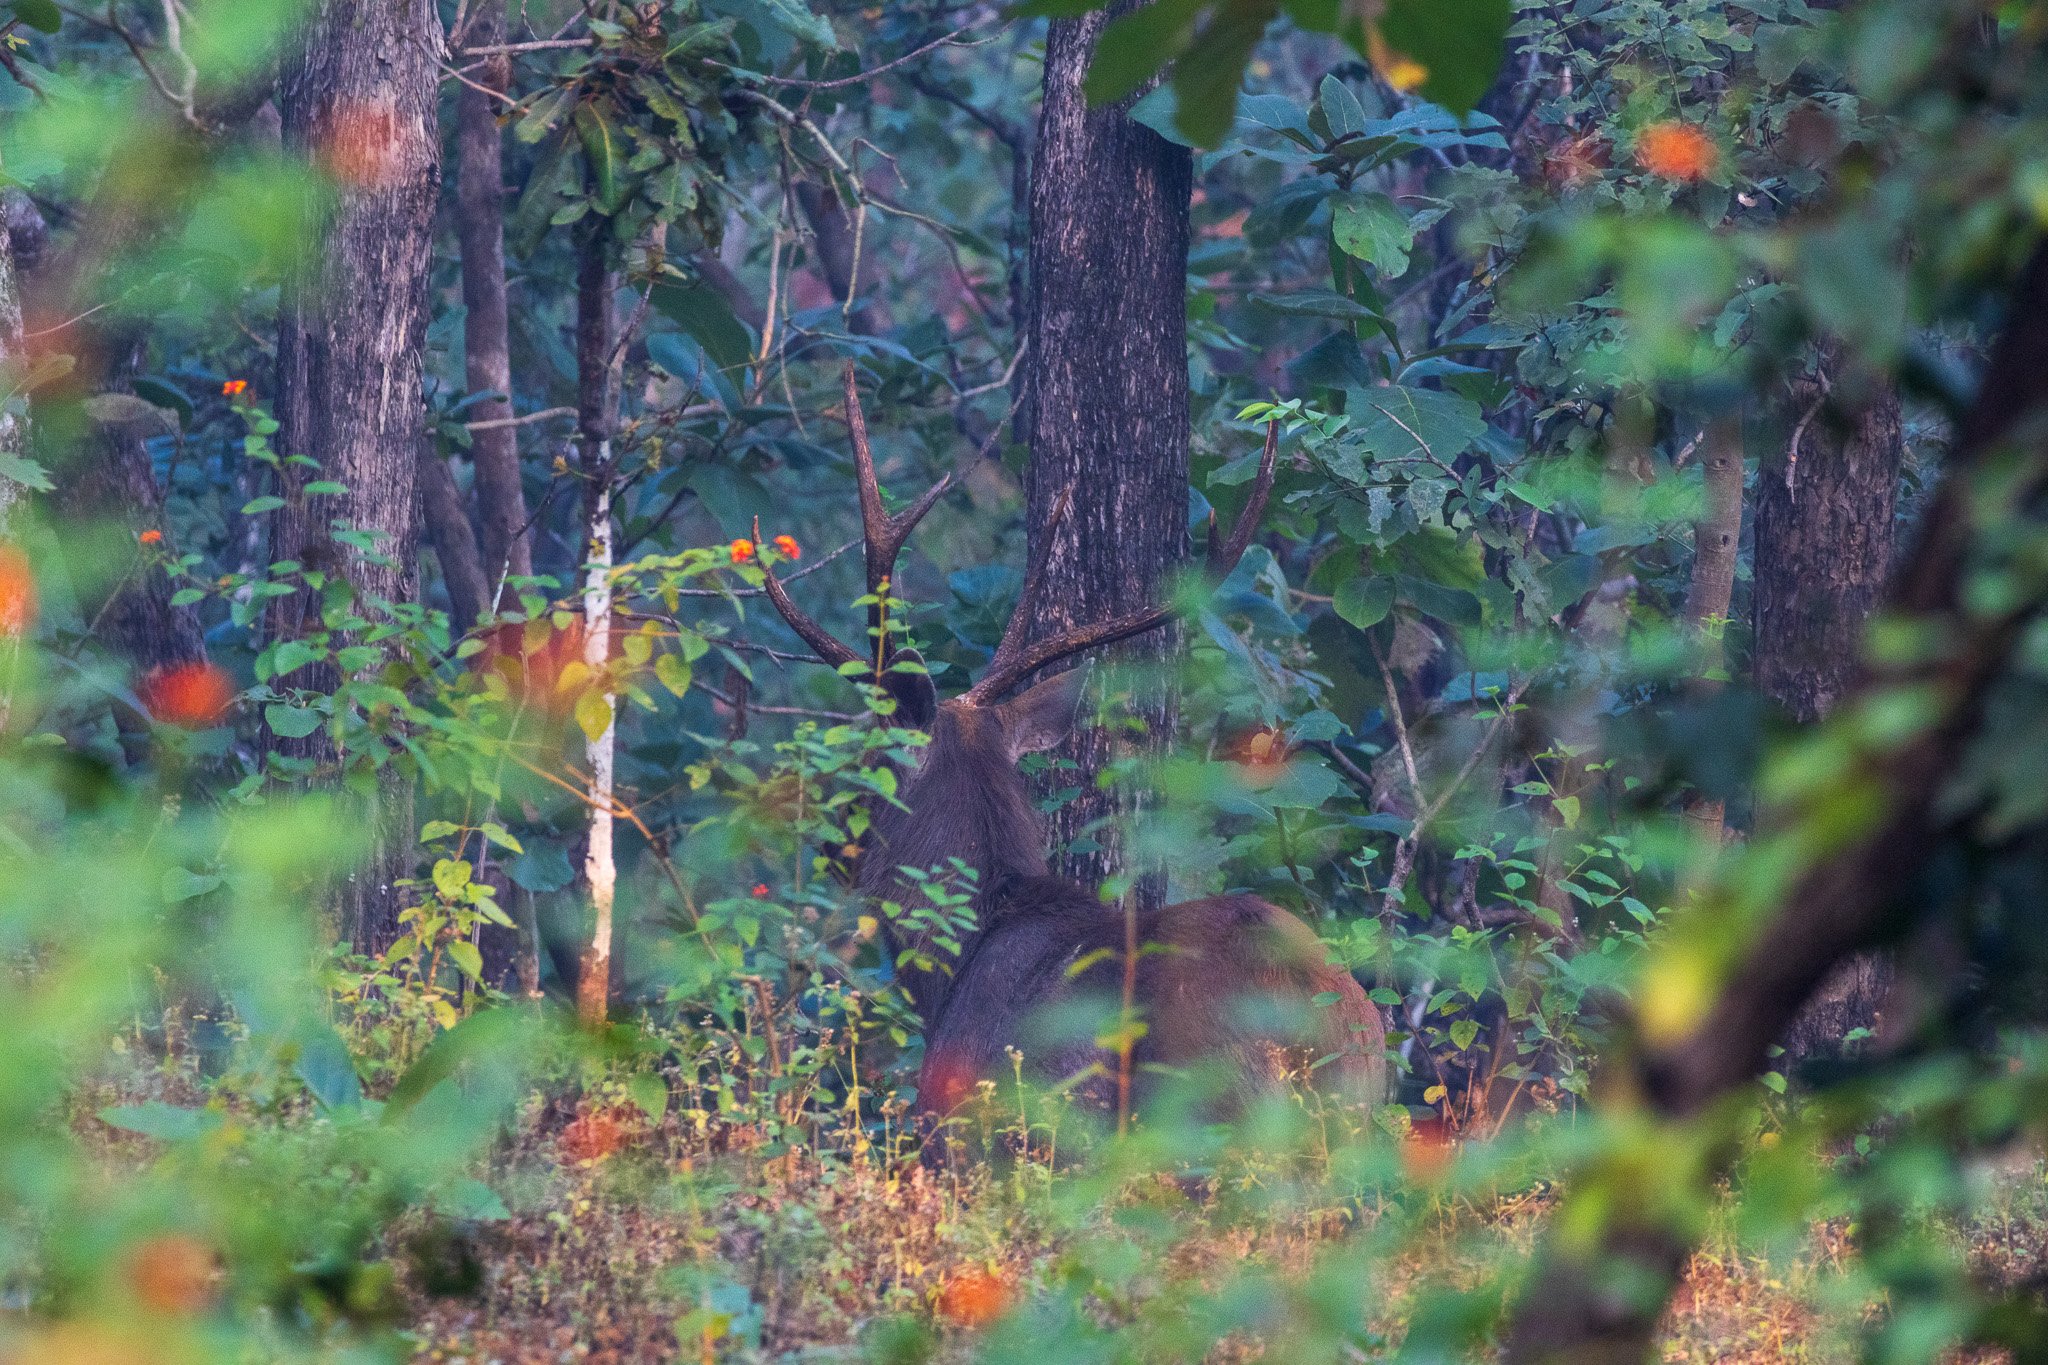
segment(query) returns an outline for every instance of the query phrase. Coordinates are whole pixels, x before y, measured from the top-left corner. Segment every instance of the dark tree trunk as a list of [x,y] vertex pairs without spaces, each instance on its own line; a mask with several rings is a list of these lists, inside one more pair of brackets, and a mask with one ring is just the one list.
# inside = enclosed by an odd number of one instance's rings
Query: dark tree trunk
[[[1081,88],[1097,38],[1108,21],[1139,7],[1133,0],[1118,0],[1108,10],[1050,24],[1031,206],[1028,425],[1032,449],[1025,479],[1031,538],[1043,536],[1062,491],[1072,487],[1072,511],[1055,533],[1032,639],[1156,600],[1185,553],[1189,426],[1185,285],[1192,172],[1190,153],[1126,117],[1125,106],[1090,109]],[[1053,817],[1060,846],[1085,836],[1102,845],[1098,852],[1062,852],[1059,870],[1092,886],[1121,870],[1121,841],[1114,825],[1131,798],[1096,789],[1096,774],[1131,737],[1088,728],[1054,752],[1079,764],[1079,774],[1057,774],[1057,786],[1079,785],[1082,794]],[[1141,720],[1153,747],[1169,736],[1175,716],[1171,685],[1146,677],[1124,713]],[[1158,660],[1178,652],[1177,632],[1164,632],[1119,651],[1123,659]],[[1140,880],[1141,904],[1161,901],[1165,878],[1155,872]]]
[[[500,395],[474,405],[472,421],[508,421],[513,416],[504,231],[504,175],[501,131],[497,119],[499,102],[466,84],[457,94],[458,177],[456,203],[465,308],[466,381],[470,392]],[[493,591],[510,576],[533,573],[531,537],[521,475],[516,427],[498,426],[475,431],[471,443],[482,573]],[[500,4],[486,3],[471,28],[471,46],[493,46],[504,41],[504,16]],[[510,84],[509,58],[491,58],[471,76],[478,86],[503,92]]]
[[[324,0],[300,26],[303,47],[283,64],[279,100],[285,146],[325,172],[334,188],[325,234],[302,262],[280,317],[278,413],[281,451],[315,459],[318,473],[289,465],[274,531],[273,556],[344,578],[365,598],[405,603],[417,596],[417,469],[424,438],[421,390],[431,229],[440,178],[436,113],[441,27],[431,0]],[[340,890],[338,932],[363,950],[378,951],[395,937],[399,896],[392,884],[408,868],[411,852],[409,786],[396,778],[379,782],[381,808],[372,818],[374,849]],[[272,624],[283,633],[317,628],[318,595],[303,592],[289,599]],[[376,537],[378,553],[366,554],[330,534],[334,520]],[[343,493],[307,495],[303,486],[312,478],[338,481]],[[340,681],[332,670],[301,685],[331,687]],[[304,756],[327,762],[335,756],[314,746]]]
[[[1742,420],[1739,413],[1715,418],[1702,436],[1704,497],[1703,513],[1695,528],[1695,557],[1684,610],[1687,624],[1694,633],[1700,668],[1690,687],[1695,696],[1708,696],[1722,689],[1725,672],[1725,653],[1722,634],[1732,603],[1743,518],[1745,464]],[[1725,801],[1696,793],[1686,804],[1685,816],[1708,847],[1718,847],[1725,835]]]
[[[1660,1123],[1698,1122],[1757,1074],[1803,1004],[1845,958],[1903,937],[1936,908],[1915,877],[1954,831],[1939,801],[1960,758],[1981,736],[1986,695],[2010,663],[2027,625],[2044,607],[2038,591],[1989,609],[1964,603],[1970,564],[1987,531],[2010,538],[2016,518],[2038,522],[2048,487],[2048,449],[2043,446],[2037,419],[2048,403],[2048,248],[2038,248],[2011,296],[2006,330],[1992,354],[1975,405],[1962,420],[1944,484],[1932,502],[1912,556],[1889,590],[1886,607],[1944,644],[1933,656],[1863,662],[1842,702],[1912,689],[1934,703],[1926,725],[1904,739],[1863,738],[1847,771],[1780,820],[1832,820],[1823,854],[1794,874],[1737,961],[1721,975],[1713,1003],[1688,1031],[1611,1062],[1630,1073],[1612,1084],[1636,1096]],[[1633,1365],[1648,1357],[1658,1320],[1698,1232],[1685,1212],[1709,1200],[1730,1153],[1667,1176],[1691,1187],[1645,1192],[1635,1166],[1579,1172],[1559,1225],[1598,1228],[1597,1237],[1552,1238],[1525,1284],[1502,1354],[1509,1364]],[[2026,446],[1991,478],[1986,466],[2016,437]],[[1868,814],[1849,829],[1834,814],[1847,804]],[[1707,893],[1726,902],[1746,892],[1725,883]],[[1718,913],[1755,913],[1724,904]]]
[[[147,440],[165,431],[145,415],[148,410],[137,401],[103,410],[86,424],[81,445],[59,478],[53,501],[68,522],[100,533],[65,536],[72,582],[87,593],[79,606],[98,637],[140,673],[192,662],[205,656],[200,624],[190,609],[170,605],[174,588],[162,569],[147,565],[138,541],[142,531],[164,529],[162,498]],[[127,386],[135,370],[132,347],[126,360],[101,382],[105,387],[98,400],[132,398]],[[111,548],[128,562],[119,567],[74,562],[77,555],[106,555],[114,528],[121,538]]]
[[[1754,597],[1754,676],[1757,689],[1799,724],[1812,724],[1824,717],[1853,683],[1861,661],[1867,620],[1880,599],[1893,559],[1896,492],[1905,453],[1898,391],[1889,384],[1845,369],[1838,346],[1824,349],[1816,375],[1795,385],[1791,405],[1793,433],[1758,481]],[[1844,964],[1821,989],[1785,1039],[1789,1052],[1803,1058],[1835,1050],[1857,1028],[1875,1029],[1892,977],[1886,960],[1866,955]]]
[[467,633],[490,603],[491,587],[467,508],[451,469],[428,439],[422,446],[419,469],[420,512],[428,539],[438,560],[450,605],[451,625],[457,634]]
[[146,214],[139,219],[126,194],[103,187],[83,217],[90,224],[68,251],[50,260],[48,228],[27,196],[9,193],[5,209],[6,227],[21,250],[17,263],[41,314],[80,318],[70,341],[89,373],[73,372],[76,386],[91,395],[54,430],[48,460],[55,472],[51,508],[74,528],[57,542],[83,615],[98,639],[140,672],[202,658],[204,640],[192,611],[169,605],[174,589],[161,569],[146,568],[138,537],[146,530],[163,530],[162,499],[147,441],[176,429],[171,421],[134,397],[130,384],[141,363],[142,343],[134,325],[97,326],[107,316],[96,308],[110,287],[105,274],[116,253],[134,251],[137,244],[109,235],[117,225],[150,237],[157,226]]
[[834,186],[805,180],[796,186],[796,198],[810,226],[818,267],[833,296],[843,308],[851,294],[854,306],[843,322],[848,332],[855,335],[868,335],[888,329],[889,323],[885,308],[862,297],[874,280],[873,238],[855,242],[859,233],[854,215],[848,212]]

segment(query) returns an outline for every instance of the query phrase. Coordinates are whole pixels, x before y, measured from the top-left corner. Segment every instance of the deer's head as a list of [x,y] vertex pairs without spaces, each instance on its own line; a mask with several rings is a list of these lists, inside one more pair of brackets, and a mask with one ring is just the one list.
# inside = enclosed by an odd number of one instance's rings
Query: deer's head
[[[1084,669],[1055,674],[1011,697],[1025,679],[1084,653],[1144,634],[1172,620],[1172,609],[1157,604],[1032,641],[1030,627],[1055,532],[1070,506],[1071,488],[1057,499],[1050,523],[1038,533],[1011,620],[985,673],[958,696],[941,699],[914,652],[899,645],[871,606],[869,651],[854,651],[801,610],[771,570],[766,572],[764,589],[777,610],[822,662],[846,674],[850,665],[882,687],[895,702],[897,723],[928,732],[930,740],[902,776],[898,802],[874,811],[872,845],[861,858],[857,884],[864,893],[904,899],[898,868],[926,868],[956,857],[975,868],[985,889],[1009,877],[1046,875],[1045,834],[1017,762],[1023,755],[1053,747],[1071,733],[1084,687]],[[859,488],[869,598],[887,601],[895,564],[910,534],[950,485],[951,474],[893,516],[885,510],[851,363],[844,371],[844,398]],[[1277,450],[1277,424],[1270,425],[1256,482],[1238,525],[1225,541],[1212,536],[1207,564],[1217,582],[1242,558],[1271,490]]]

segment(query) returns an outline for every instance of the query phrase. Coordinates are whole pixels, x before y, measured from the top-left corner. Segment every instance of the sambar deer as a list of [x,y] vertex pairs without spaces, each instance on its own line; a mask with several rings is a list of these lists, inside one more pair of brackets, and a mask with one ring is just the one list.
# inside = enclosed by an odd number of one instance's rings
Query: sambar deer
[[[1037,539],[1011,620],[985,673],[959,696],[941,700],[923,668],[892,670],[907,655],[870,616],[871,651],[856,653],[802,611],[770,570],[764,589],[785,620],[823,662],[847,673],[852,663],[894,697],[898,724],[929,732],[913,766],[899,773],[897,802],[877,804],[857,865],[856,889],[872,901],[916,906],[925,883],[905,873],[958,861],[974,870],[973,926],[948,955],[924,932],[884,919],[887,944],[927,1032],[917,1105],[922,1116],[942,1117],[984,1081],[1009,1078],[1008,1049],[1019,1048],[1035,1081],[1074,1084],[1088,1102],[1123,1114],[1159,1074],[1207,1066],[1233,1107],[1276,1088],[1282,1069],[1316,1066],[1316,1087],[1376,1104],[1385,1094],[1384,1028],[1379,1013],[1350,973],[1330,965],[1319,938],[1296,916],[1251,895],[1228,895],[1189,901],[1130,918],[1075,881],[1050,875],[1043,827],[1017,760],[1058,744],[1074,726],[1086,670],[1061,672],[1004,701],[1017,684],[1054,663],[1155,629],[1172,619],[1171,609],[1155,605],[1027,644],[1029,622],[1044,576],[1050,526]],[[843,385],[864,526],[866,579],[871,600],[886,601],[894,565],[910,533],[950,483],[949,476],[894,516],[885,510],[851,365]],[[1145,1027],[1128,1054],[1107,1051],[1091,1029],[1061,1037],[1041,1026],[1047,1017],[1129,1000]],[[1227,541],[1210,540],[1209,573],[1218,582],[1243,556],[1272,488],[1277,444],[1274,425],[1245,512]],[[1053,519],[1063,518],[1071,496],[1062,496]]]

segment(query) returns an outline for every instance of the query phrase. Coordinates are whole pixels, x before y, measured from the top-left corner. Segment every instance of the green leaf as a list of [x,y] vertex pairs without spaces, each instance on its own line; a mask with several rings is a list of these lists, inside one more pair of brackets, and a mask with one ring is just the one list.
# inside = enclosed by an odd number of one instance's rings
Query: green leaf
[[466,859],[440,859],[433,866],[431,876],[437,892],[444,898],[451,901],[462,900],[472,881],[474,866]]
[[597,742],[610,727],[613,721],[613,706],[606,694],[595,689],[584,693],[575,706],[575,718],[579,727],[591,743]]
[[1091,105],[1111,104],[1134,93],[1186,44],[1201,6],[1200,0],[1156,0],[1112,21],[1102,33],[1088,67],[1083,90]]
[[166,903],[175,904],[207,894],[223,884],[223,879],[220,875],[211,873],[195,873],[181,867],[172,867],[163,874],[160,889]]
[[1199,146],[1214,146],[1224,139],[1236,120],[1238,95],[1250,56],[1277,12],[1276,0],[1243,0],[1217,9],[1201,32],[1176,63],[1172,82],[1178,98],[1179,129]]
[[1460,114],[1472,110],[1493,84],[1502,62],[1507,31],[1513,17],[1513,0],[1387,0],[1377,26],[1387,45],[1428,69],[1419,91],[1425,98]]
[[303,640],[286,640],[278,645],[270,660],[270,669],[273,677],[282,677],[320,659],[324,652]]
[[460,832],[461,827],[453,822],[445,820],[434,820],[426,823],[421,829],[419,837],[421,842],[429,842],[451,836]]
[[616,213],[622,206],[625,196],[621,175],[623,155],[611,125],[596,103],[582,103],[575,108],[573,121],[590,173],[594,197],[601,212],[608,214]]
[[665,688],[678,697],[685,695],[689,688],[692,678],[692,669],[674,653],[664,652],[654,660],[654,670],[657,678]]
[[273,495],[263,495],[251,500],[240,509],[243,515],[256,515],[280,509],[286,505],[284,498]]
[[1372,265],[1388,279],[1396,279],[1407,271],[1414,234],[1408,219],[1390,197],[1377,191],[1359,191],[1334,202],[1332,223],[1333,237],[1340,249],[1348,255]]
[[1348,390],[1347,411],[1353,418],[1353,429],[1374,459],[1410,459],[1421,455],[1447,464],[1470,448],[1486,432],[1486,422],[1479,406],[1458,394],[1390,385]]
[[1368,629],[1383,620],[1392,607],[1395,595],[1393,580],[1384,576],[1361,575],[1350,578],[1338,588],[1334,596],[1333,609],[1339,617],[1360,630]]
[[501,1197],[483,1182],[471,1177],[461,1177],[434,1196],[432,1202],[435,1211],[445,1217],[478,1222],[502,1221],[511,1218],[511,1212]]
[[303,738],[315,732],[322,723],[322,716],[314,709],[283,704],[270,704],[265,707],[264,714],[266,724],[273,733],[286,738]]
[[12,10],[21,21],[46,34],[55,34],[61,29],[63,15],[53,0],[12,0]]
[[724,370],[736,370],[745,366],[753,355],[753,340],[750,330],[740,321],[726,297],[706,284],[665,279],[654,285],[652,304],[695,340],[715,365]]
[[627,1083],[628,1095],[653,1123],[660,1123],[669,1108],[670,1096],[666,1083],[658,1075],[639,1073],[630,1078]]
[[1477,1038],[1480,1027],[1477,1021],[1470,1019],[1461,1019],[1454,1022],[1449,1029],[1450,1038],[1456,1048],[1462,1051],[1470,1048]]
[[465,939],[455,939],[448,944],[447,953],[450,961],[473,981],[482,982],[483,965],[480,952],[476,945]]
[[1581,815],[1581,798],[1574,796],[1560,796],[1553,799],[1553,806],[1566,829],[1576,829]]
[[1378,316],[1372,310],[1348,297],[1327,289],[1317,289],[1278,294],[1267,291],[1254,291],[1249,297],[1253,303],[1276,312],[1292,316],[1310,316],[1352,320],[1370,319]]
[[829,21],[813,12],[802,0],[756,0],[774,25],[799,40],[834,51],[839,49],[837,37]]
[[140,1104],[105,1108],[97,1112],[99,1119],[110,1126],[163,1141],[179,1141],[204,1135],[219,1127],[224,1119],[219,1111],[175,1106],[159,1101],[150,1101]]
[[23,456],[0,451],[0,479],[23,485],[35,491],[46,492],[54,491],[54,486],[45,467],[36,461]]

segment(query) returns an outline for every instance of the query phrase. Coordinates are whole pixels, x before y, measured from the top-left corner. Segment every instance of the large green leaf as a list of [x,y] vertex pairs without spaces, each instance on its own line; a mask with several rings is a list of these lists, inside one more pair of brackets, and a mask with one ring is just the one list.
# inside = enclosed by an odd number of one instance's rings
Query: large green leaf
[[1388,195],[1375,191],[1358,191],[1333,202],[1332,232],[1338,247],[1348,255],[1372,265],[1389,279],[1396,279],[1407,271],[1414,234],[1408,219]]
[[1352,418],[1353,428],[1373,459],[1425,459],[1448,463],[1471,447],[1486,432],[1486,422],[1477,404],[1461,396],[1439,391],[1390,385],[1348,390],[1347,409]]
[[1387,0],[1377,27],[1386,44],[1427,69],[1419,91],[1425,98],[1461,113],[1473,109],[1491,86],[1500,68],[1507,31],[1513,17],[1513,0]]

